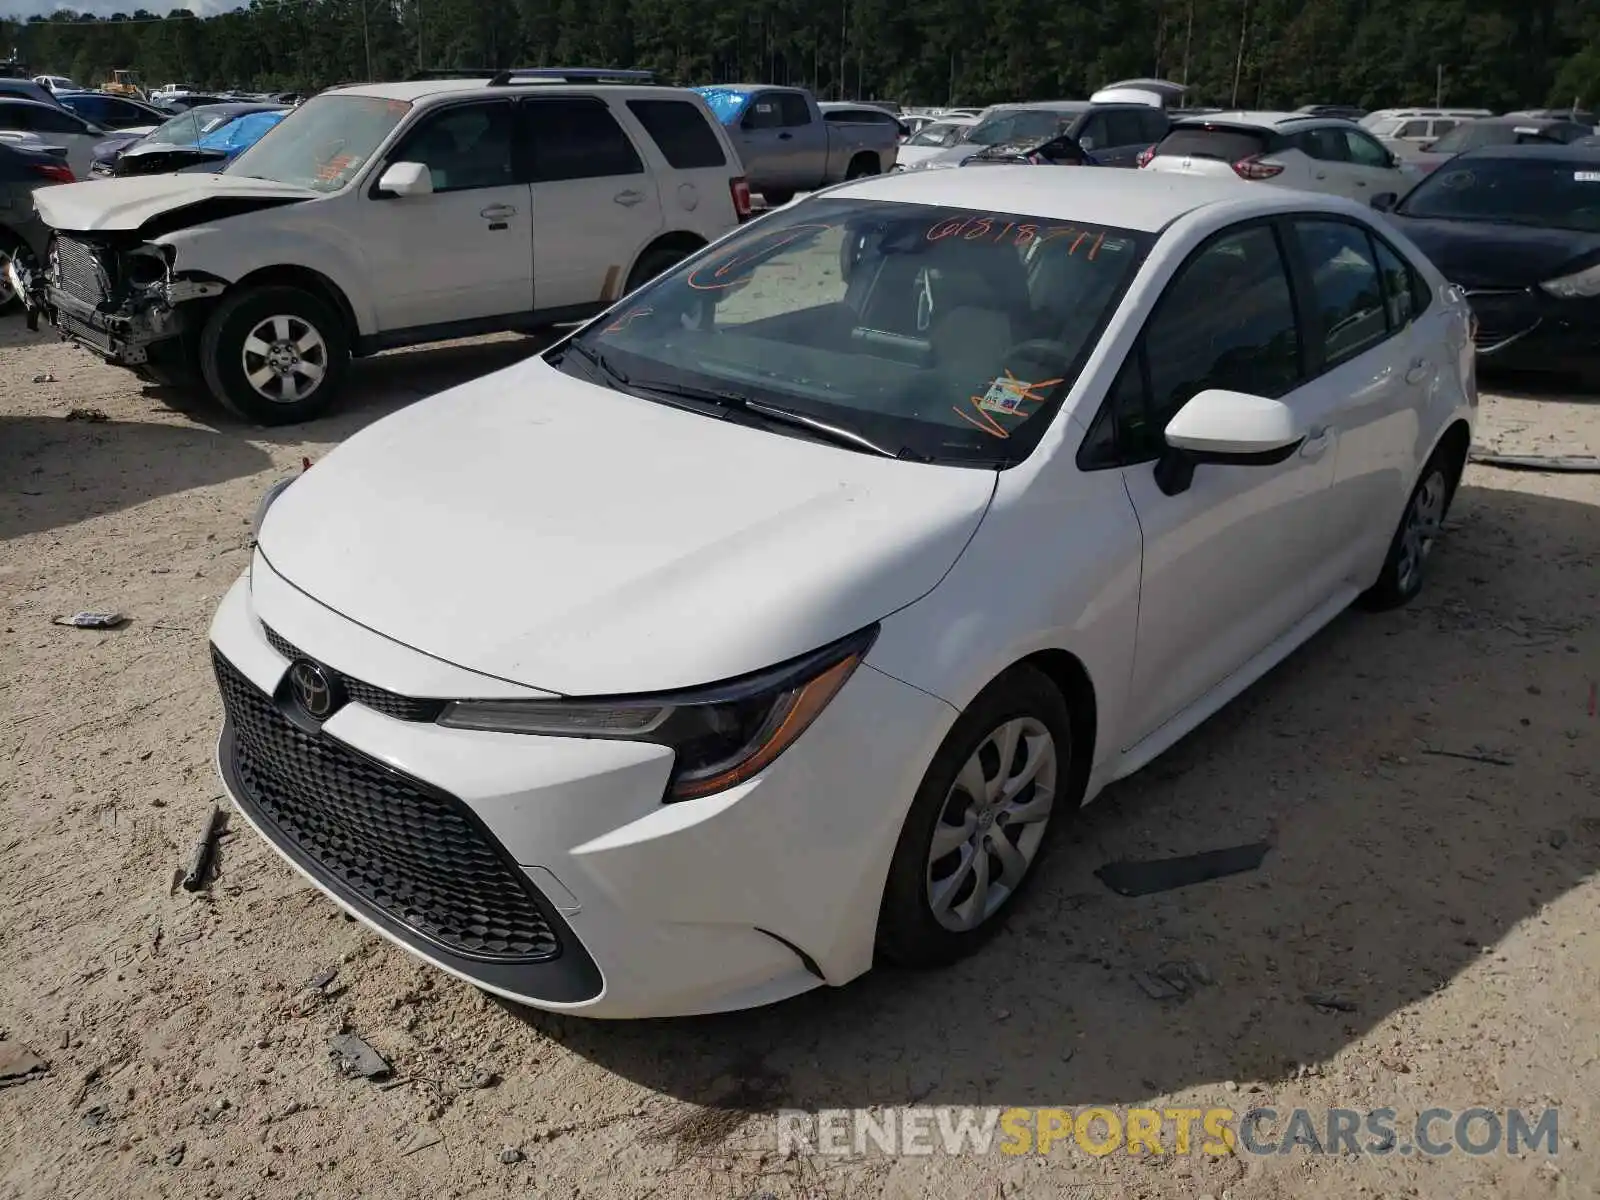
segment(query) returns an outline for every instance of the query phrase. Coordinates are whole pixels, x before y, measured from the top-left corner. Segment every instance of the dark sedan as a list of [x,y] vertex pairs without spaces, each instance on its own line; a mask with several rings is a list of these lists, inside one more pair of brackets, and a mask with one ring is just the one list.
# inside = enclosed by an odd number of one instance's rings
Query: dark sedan
[[14,258],[25,268],[31,270],[44,259],[48,230],[33,207],[32,193],[40,187],[73,182],[74,177],[59,148],[55,151],[0,141],[0,312],[9,309],[17,298],[5,268]]
[[1579,374],[1591,382],[1600,382],[1600,148],[1542,144],[1490,148],[1467,152],[1432,173],[1395,204],[1393,195],[1374,197],[1374,206],[1389,210],[1396,224],[1470,300],[1476,320],[1475,341],[1483,365]]

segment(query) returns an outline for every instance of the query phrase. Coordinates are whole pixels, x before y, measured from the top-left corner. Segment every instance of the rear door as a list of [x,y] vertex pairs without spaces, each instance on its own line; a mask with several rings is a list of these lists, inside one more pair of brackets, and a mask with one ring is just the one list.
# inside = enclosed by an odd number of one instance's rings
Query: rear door
[[1365,200],[1371,193],[1369,180],[1353,167],[1344,129],[1338,126],[1321,126],[1297,131],[1290,136],[1291,145],[1309,160],[1309,182],[1304,185],[1314,191]]
[[1345,169],[1349,174],[1353,191],[1348,193],[1357,199],[1369,202],[1372,196],[1387,192],[1402,193],[1407,190],[1409,177],[1399,166],[1395,158],[1376,140],[1358,128],[1350,127],[1340,131],[1345,142],[1348,163]]
[[87,179],[93,159],[93,149],[103,136],[82,119],[65,108],[22,101],[0,101],[0,130],[13,131],[19,136],[12,140],[64,147],[67,151],[68,162],[77,180]]
[[639,98],[627,100],[624,108],[662,158],[661,168],[671,174],[658,189],[665,228],[694,230],[709,242],[738,224],[731,186],[732,179],[744,172],[741,165],[731,161],[709,113],[686,99]]
[[397,162],[416,162],[428,168],[434,189],[429,195],[400,197],[378,192],[375,184],[361,202],[360,228],[348,231],[365,248],[379,328],[382,332],[528,312],[532,305],[533,224],[529,186],[514,153],[513,104],[508,98],[445,105],[424,111],[385,157],[384,167]]
[[533,185],[533,306],[542,312],[597,305],[620,296],[630,266],[663,226],[662,200],[654,177],[647,171],[641,154],[602,98],[568,95],[525,99],[519,106],[525,144],[529,147]]

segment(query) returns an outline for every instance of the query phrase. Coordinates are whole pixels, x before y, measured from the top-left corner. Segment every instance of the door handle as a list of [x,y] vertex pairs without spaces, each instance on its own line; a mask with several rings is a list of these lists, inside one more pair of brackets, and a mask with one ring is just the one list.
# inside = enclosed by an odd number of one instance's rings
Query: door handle
[[1430,371],[1431,365],[1425,358],[1418,358],[1412,362],[1405,376],[1406,383],[1414,385],[1421,383]]
[[1309,430],[1299,452],[1301,457],[1309,459],[1315,459],[1321,456],[1327,448],[1328,442],[1329,427],[1325,425],[1313,427]]
[[778,140],[791,140],[793,135],[786,131],[778,134]]
[[1364,187],[1368,186],[1368,181],[1364,179],[1358,178],[1354,180],[1355,186],[1360,187]]
[[636,190],[626,190],[614,196],[614,202],[621,205],[630,207],[639,203],[644,199],[643,193]]
[[502,204],[495,204],[484,208],[479,214],[484,218],[490,220],[502,220],[516,214],[517,210],[514,206]]
[[1318,180],[1325,180],[1327,177],[1325,172],[1319,172],[1314,176]]

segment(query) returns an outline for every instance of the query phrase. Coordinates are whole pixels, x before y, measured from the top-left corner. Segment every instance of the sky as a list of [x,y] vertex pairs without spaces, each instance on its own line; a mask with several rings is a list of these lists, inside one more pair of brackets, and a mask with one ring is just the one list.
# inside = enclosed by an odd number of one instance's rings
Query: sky
[[244,0],[189,0],[183,3],[175,3],[170,0],[146,0],[141,4],[133,0],[79,0],[75,3],[64,3],[60,0],[0,0],[0,17],[16,19],[39,15],[48,15],[63,7],[104,17],[119,12],[129,15],[137,8],[142,7],[156,15],[163,15],[177,8],[187,8],[202,16],[230,10],[241,5]]

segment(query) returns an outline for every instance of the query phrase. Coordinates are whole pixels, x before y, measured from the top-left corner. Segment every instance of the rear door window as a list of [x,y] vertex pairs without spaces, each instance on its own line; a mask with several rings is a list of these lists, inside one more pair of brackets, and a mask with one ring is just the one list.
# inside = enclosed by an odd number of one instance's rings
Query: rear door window
[[1385,300],[1385,288],[1371,238],[1364,228],[1347,222],[1298,218],[1293,223],[1295,237],[1311,279],[1314,303],[1320,318],[1323,366],[1331,368],[1360,355],[1388,338],[1390,327]]
[[716,168],[726,166],[726,160],[721,144],[706,118],[694,104],[679,100],[632,100],[626,105],[661,151],[670,166],[676,169]]
[[603,101],[585,97],[535,99],[523,105],[532,144],[534,181],[544,182],[641,174],[645,169],[637,151]]
[[1234,162],[1267,152],[1271,143],[1270,135],[1267,130],[1213,126],[1176,126],[1158,144],[1156,154],[1162,156],[1202,158],[1228,162]]
[[1352,158],[1342,130],[1337,128],[1321,128],[1302,131],[1294,135],[1292,141],[1296,147],[1313,159],[1331,162],[1348,162]]

